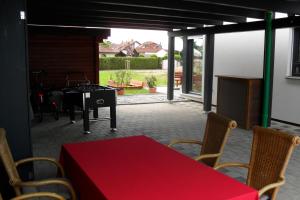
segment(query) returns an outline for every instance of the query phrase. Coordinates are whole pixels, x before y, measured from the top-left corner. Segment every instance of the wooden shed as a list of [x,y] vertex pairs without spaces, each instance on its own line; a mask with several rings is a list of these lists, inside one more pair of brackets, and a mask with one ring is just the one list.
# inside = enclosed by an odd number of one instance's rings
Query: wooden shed
[[30,25],[28,33],[28,45],[30,80],[31,84],[33,84],[36,75],[33,73],[41,70],[45,72],[42,80],[45,87],[58,88],[62,88],[66,86],[66,75],[70,73],[79,72],[85,73],[88,80],[95,84],[99,84],[99,78],[98,74],[99,68],[99,42],[108,37],[110,33],[110,29],[87,29],[64,27],[53,27],[31,26]]

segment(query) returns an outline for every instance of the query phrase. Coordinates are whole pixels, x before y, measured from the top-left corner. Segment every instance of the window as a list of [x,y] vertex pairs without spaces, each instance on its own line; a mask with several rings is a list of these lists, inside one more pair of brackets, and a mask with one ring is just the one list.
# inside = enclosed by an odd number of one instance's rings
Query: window
[[295,28],[294,31],[294,41],[293,50],[293,54],[292,71],[291,69],[292,74],[290,75],[295,76],[300,76],[300,28]]
[[198,94],[202,94],[202,71],[204,62],[203,61],[203,51],[204,37],[199,37],[194,39],[193,50],[193,56],[192,75],[192,88],[191,92],[197,93]]

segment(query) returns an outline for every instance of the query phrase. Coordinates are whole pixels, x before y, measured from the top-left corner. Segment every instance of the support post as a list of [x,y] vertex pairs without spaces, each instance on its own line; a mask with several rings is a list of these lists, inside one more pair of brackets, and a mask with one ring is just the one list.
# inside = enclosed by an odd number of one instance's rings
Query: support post
[[188,49],[187,56],[188,54],[187,61],[188,59],[187,72],[187,84],[188,92],[192,91],[192,86],[193,82],[192,78],[193,72],[193,67],[194,51],[194,39],[189,39],[188,42]]
[[176,39],[172,36],[169,36],[168,51],[168,74],[167,95],[167,99],[171,101],[174,97],[174,49],[175,43],[174,39]]
[[189,77],[188,76],[188,61],[189,63],[188,58],[188,41],[187,36],[183,36],[182,38],[183,42],[183,65],[182,82],[182,93],[187,94],[188,92],[188,84],[187,82]]
[[207,112],[211,111],[212,101],[212,97],[213,79],[213,75],[214,55],[214,45],[215,35],[213,34],[207,34],[205,38],[205,51],[204,70],[204,98],[203,109],[206,113]]
[[[20,17],[20,12],[26,12],[26,1],[24,0],[4,1],[0,0],[0,72],[0,97],[1,101],[0,106],[0,127],[6,129],[8,143],[12,152],[14,159],[18,160],[23,158],[32,156],[30,123],[31,117],[30,113],[29,88],[29,83],[27,47],[27,24],[26,19]],[[0,175],[1,179],[0,188],[0,192],[4,199],[10,199],[15,196],[6,173],[2,162],[0,162]],[[32,165],[28,165],[21,168],[19,172],[20,172],[22,178],[27,179],[32,175],[33,170]]]
[[[270,75],[270,89],[269,106],[269,113],[268,126],[270,126],[271,125],[272,113],[273,89],[274,70],[275,48],[276,33],[276,29],[272,26],[272,41],[271,58]],[[275,14],[273,11],[273,15],[272,19],[275,19]]]
[[266,20],[265,35],[265,45],[264,66],[264,76],[263,78],[264,82],[264,86],[262,116],[262,126],[264,127],[268,127],[270,123],[271,105],[272,99],[271,94],[272,96],[272,86],[274,62],[274,47],[273,40],[274,40],[273,36],[275,36],[274,31],[272,28],[272,24],[273,14],[272,12],[267,12],[265,22]]
[[186,93],[185,94],[189,93],[192,89],[192,70],[193,60],[193,56],[194,40],[192,39],[186,39],[184,37],[183,42],[184,57],[183,60],[183,72],[182,89],[182,93]]

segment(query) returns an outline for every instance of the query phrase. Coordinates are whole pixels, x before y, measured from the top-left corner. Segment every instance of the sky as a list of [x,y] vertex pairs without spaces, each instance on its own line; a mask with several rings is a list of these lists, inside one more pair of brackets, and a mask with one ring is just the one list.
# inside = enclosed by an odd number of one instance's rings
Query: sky
[[[162,31],[146,30],[128,29],[112,28],[111,31],[111,35],[107,40],[112,42],[115,43],[120,43],[123,41],[127,41],[132,39],[137,41],[141,43],[148,41],[152,41],[156,43],[161,44],[164,49],[168,49],[168,35],[167,31]],[[182,49],[182,41],[180,38],[176,38],[175,41],[175,49],[181,51]]]

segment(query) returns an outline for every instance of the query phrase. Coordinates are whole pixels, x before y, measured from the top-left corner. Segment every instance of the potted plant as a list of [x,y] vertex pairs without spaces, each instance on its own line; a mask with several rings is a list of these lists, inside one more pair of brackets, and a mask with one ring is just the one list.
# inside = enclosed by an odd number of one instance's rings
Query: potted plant
[[115,72],[115,76],[116,78],[115,82],[118,89],[117,90],[118,94],[120,95],[124,95],[125,91],[124,86],[125,88],[127,84],[128,85],[131,79],[131,73],[128,71],[122,70],[118,70],[120,71]]
[[153,75],[145,77],[147,84],[149,88],[149,93],[156,93],[156,86],[157,78]]

